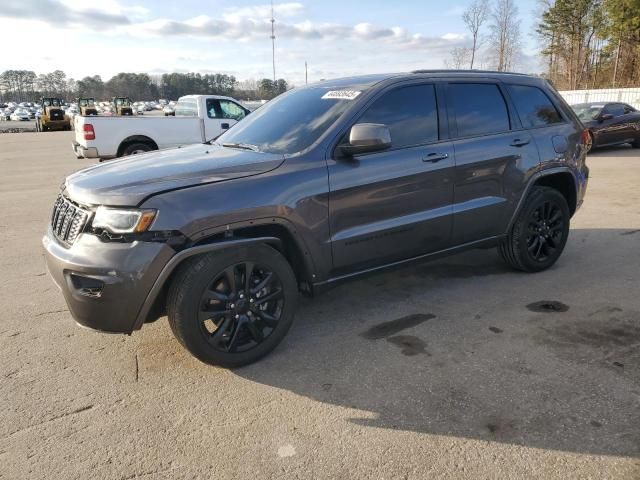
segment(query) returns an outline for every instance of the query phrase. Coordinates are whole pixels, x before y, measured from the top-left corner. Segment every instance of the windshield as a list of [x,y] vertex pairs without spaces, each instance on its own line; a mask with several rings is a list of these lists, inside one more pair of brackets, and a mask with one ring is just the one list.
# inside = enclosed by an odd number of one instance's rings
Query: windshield
[[304,150],[313,144],[344,112],[361,92],[349,90],[338,90],[330,91],[326,88],[304,88],[297,90],[293,90],[278,97],[252,113],[215,141],[220,144],[232,144],[253,146],[258,151],[281,154],[293,154]]
[[604,107],[604,104],[578,104],[571,107],[574,111],[580,120],[584,122],[588,122],[594,120],[600,113]]

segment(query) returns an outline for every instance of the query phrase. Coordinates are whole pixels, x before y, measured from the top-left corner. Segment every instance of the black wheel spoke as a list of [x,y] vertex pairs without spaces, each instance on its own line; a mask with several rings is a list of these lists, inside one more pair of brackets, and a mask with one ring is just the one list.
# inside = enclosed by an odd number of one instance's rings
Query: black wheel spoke
[[263,297],[257,298],[255,301],[255,305],[261,305],[274,299],[279,298],[283,296],[283,290],[281,289],[277,289]]
[[240,330],[246,325],[242,322],[237,322],[236,325],[235,329],[227,346],[227,351],[229,352],[233,352],[236,347],[236,344],[238,340]]
[[231,317],[226,317],[223,321],[212,334],[211,339],[215,342],[221,342],[224,333],[228,331],[230,326],[234,323]]
[[259,343],[263,341],[265,337],[261,329],[252,321],[248,321],[246,325],[249,332],[249,333],[253,339],[254,340]]
[[227,268],[224,272],[227,280],[230,292],[230,297],[235,297],[237,290],[237,282],[235,265],[234,265]]
[[274,328],[277,326],[278,320],[277,318],[264,311],[260,310],[258,310],[258,314],[267,326]]
[[205,310],[199,312],[199,317],[200,323],[210,319],[212,320],[218,318],[222,316],[229,315],[232,313],[230,310]]
[[216,301],[222,303],[229,301],[229,296],[220,292],[213,290],[207,290],[204,295],[203,298],[207,303],[211,303],[212,301]]
[[555,250],[556,246],[556,242],[552,235],[545,239],[547,240],[546,241],[547,245],[550,249]]
[[530,245],[528,247],[528,251],[531,252],[535,249],[540,241],[540,239],[539,235],[535,235],[532,240]]
[[250,281],[253,273],[254,265],[252,262],[246,262],[245,265],[244,287],[244,292],[249,295],[251,287]]
[[541,255],[544,244],[544,241],[542,237],[539,237],[539,240],[538,245],[535,251],[534,256],[535,258],[540,259],[540,255]]
[[257,293],[268,286],[273,279],[274,278],[274,274],[272,272],[268,272],[263,280],[260,281],[255,287],[251,289],[251,294],[255,294]]

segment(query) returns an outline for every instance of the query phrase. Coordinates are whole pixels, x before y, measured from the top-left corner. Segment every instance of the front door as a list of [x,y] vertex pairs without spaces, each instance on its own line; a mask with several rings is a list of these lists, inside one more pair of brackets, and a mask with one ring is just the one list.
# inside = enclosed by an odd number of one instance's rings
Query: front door
[[247,112],[245,108],[230,100],[226,99],[216,99],[208,98],[206,101],[205,132],[206,139],[209,140],[216,137],[228,129],[240,120],[246,116]]
[[451,142],[440,140],[436,90],[433,84],[415,84],[393,88],[381,94],[355,123],[377,123],[386,125],[390,128],[392,147],[385,151],[358,155],[351,158],[341,157],[337,152],[329,163],[329,212],[334,268],[334,273],[358,268],[363,269],[446,248],[449,244],[451,232],[451,206],[453,195],[454,154]]

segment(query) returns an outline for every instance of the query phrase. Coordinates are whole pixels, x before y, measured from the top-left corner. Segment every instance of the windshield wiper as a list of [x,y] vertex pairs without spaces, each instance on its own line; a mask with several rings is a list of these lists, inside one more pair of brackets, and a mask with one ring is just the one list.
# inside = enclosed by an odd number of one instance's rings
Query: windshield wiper
[[251,144],[239,143],[223,143],[222,146],[224,147],[233,148],[237,148],[246,150],[250,150],[255,152],[259,152],[259,150],[257,146]]

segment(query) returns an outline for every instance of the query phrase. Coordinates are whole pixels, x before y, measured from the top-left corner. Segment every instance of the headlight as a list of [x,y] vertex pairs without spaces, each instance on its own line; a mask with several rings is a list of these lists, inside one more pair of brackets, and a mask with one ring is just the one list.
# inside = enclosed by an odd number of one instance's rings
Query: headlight
[[126,209],[112,208],[100,206],[96,211],[92,224],[93,228],[103,228],[112,233],[120,234],[125,233],[138,233],[147,231],[153,222],[157,214],[157,210],[149,209]]

